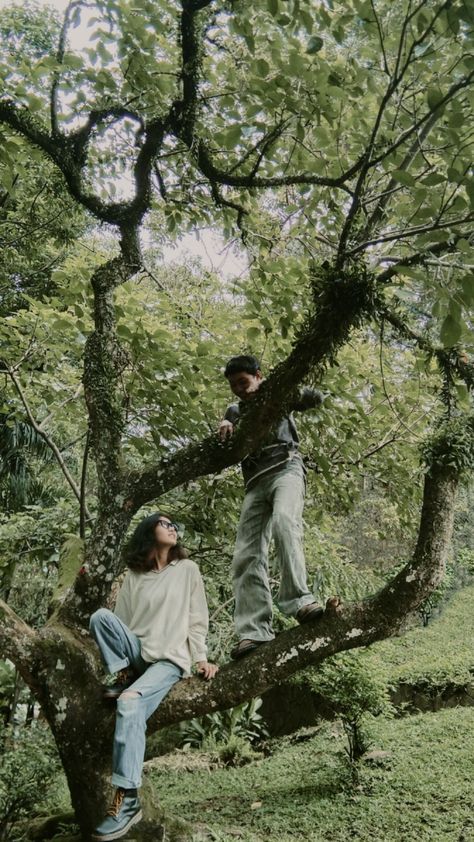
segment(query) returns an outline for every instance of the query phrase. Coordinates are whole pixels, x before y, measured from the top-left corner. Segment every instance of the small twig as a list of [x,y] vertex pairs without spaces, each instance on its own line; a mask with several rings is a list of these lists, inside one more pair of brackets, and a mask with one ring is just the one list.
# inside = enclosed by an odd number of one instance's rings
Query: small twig
[[[64,407],[69,403],[77,399],[81,393],[83,387],[81,382],[77,387],[74,395],[70,396],[60,403],[57,406],[54,411],[55,413],[59,409]],[[39,423],[39,427],[42,428],[50,421],[54,413],[52,411]]]
[[90,429],[88,429],[84,448],[83,457],[81,477],[80,494],[80,509],[79,534],[81,539],[85,538],[86,521],[91,518],[87,518],[86,495],[87,465],[88,461],[90,438]]

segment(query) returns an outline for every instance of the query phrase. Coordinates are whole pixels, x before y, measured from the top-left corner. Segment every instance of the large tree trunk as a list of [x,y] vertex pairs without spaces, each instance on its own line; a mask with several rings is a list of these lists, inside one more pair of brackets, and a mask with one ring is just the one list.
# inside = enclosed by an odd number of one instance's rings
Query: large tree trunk
[[102,701],[97,676],[98,661],[90,639],[77,637],[67,628],[54,622],[46,626],[38,636],[34,646],[35,676],[40,685],[39,697],[43,711],[53,733],[67,779],[75,814],[84,834],[91,830],[104,810],[105,799],[108,795],[107,781],[110,776],[111,749],[113,730],[113,709],[107,708]]

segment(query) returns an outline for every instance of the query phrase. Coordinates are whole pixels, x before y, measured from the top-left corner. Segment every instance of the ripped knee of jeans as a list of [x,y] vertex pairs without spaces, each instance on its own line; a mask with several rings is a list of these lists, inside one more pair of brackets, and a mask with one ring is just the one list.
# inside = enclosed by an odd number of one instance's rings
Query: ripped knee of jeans
[[141,696],[141,693],[137,691],[130,690],[126,690],[120,694],[119,699],[124,701],[131,700],[135,699]]

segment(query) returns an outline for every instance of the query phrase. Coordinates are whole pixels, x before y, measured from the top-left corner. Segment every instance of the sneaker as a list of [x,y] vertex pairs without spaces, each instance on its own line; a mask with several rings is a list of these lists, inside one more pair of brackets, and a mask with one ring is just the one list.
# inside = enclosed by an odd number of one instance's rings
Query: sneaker
[[324,608],[315,602],[302,606],[304,607],[300,608],[295,617],[299,624],[303,624],[311,622],[321,617],[324,612]]
[[125,835],[131,827],[140,821],[142,817],[142,812],[136,789],[129,789],[117,788],[111,807],[108,809],[106,817],[102,823],[96,828],[92,835],[92,840],[100,840],[103,842],[118,839]]
[[113,685],[103,685],[103,698],[106,700],[115,700],[136,680],[137,676],[135,672],[129,668],[126,668],[117,673],[116,680]]

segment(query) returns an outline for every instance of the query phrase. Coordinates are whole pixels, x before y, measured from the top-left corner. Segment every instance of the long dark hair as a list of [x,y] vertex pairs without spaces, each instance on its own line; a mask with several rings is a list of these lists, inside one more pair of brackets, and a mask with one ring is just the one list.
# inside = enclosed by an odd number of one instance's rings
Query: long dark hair
[[[136,572],[147,572],[155,568],[155,560],[152,553],[156,545],[155,529],[157,522],[164,517],[174,520],[171,516],[164,512],[156,512],[142,520],[137,526],[125,547],[124,552],[125,562],[130,569]],[[186,558],[188,555],[186,550],[178,541],[174,547],[170,547],[168,554],[168,561]]]

